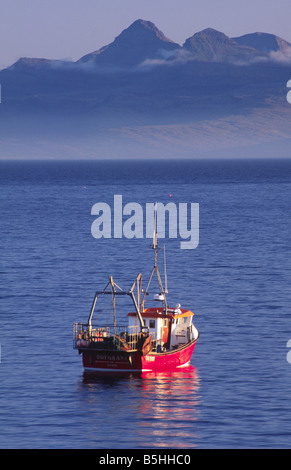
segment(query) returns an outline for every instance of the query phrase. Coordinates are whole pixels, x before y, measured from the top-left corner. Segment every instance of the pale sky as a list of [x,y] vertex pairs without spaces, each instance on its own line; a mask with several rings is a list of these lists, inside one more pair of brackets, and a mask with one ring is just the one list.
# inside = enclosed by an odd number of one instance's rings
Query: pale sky
[[257,31],[273,33],[291,42],[291,0],[0,0],[0,68],[9,66],[21,57],[42,57],[52,59],[62,59],[77,60],[82,56],[112,42],[117,35],[138,18],[151,21],[171,39],[181,44],[196,32],[208,27],[216,28],[231,37]]

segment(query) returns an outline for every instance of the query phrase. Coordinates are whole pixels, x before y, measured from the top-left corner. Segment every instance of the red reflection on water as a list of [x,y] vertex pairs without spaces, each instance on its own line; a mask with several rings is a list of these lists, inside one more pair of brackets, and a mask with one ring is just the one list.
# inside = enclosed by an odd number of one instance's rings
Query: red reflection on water
[[[191,365],[171,372],[118,373],[113,375],[106,373],[84,375],[83,382],[88,390],[91,390],[90,403],[94,403],[94,412],[97,403],[104,408],[104,386],[110,395],[115,389],[117,395],[111,395],[112,400],[115,396],[122,397],[121,403],[125,413],[117,413],[117,420],[122,418],[122,422],[126,423],[127,433],[131,415],[134,413],[132,424],[134,431],[135,441],[146,448],[194,448],[199,440],[197,422],[199,417],[201,397],[199,393],[200,381],[197,369]],[[112,439],[114,439],[114,433],[112,427]],[[125,421],[124,416],[130,419]],[[122,389],[123,393],[119,394]]]
[[141,373],[141,377],[144,379],[149,379],[156,378],[163,379],[167,378],[171,379],[180,378],[197,378],[198,372],[197,374],[197,369],[191,365],[189,365],[184,367],[176,369],[173,371],[158,372],[146,371]]
[[174,447],[178,448],[195,447],[195,438],[197,431],[196,427],[196,422],[198,418],[200,398],[199,395],[199,378],[197,370],[192,366],[173,372],[158,373],[146,372],[142,374],[142,404],[139,410],[142,420],[138,432],[145,440],[144,445],[152,447]]

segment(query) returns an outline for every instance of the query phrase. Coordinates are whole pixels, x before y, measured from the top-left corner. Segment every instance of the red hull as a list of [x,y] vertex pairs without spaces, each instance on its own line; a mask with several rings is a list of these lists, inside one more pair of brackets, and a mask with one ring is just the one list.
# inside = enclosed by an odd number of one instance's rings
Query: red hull
[[162,353],[150,353],[145,356],[144,357],[140,351],[129,352],[125,351],[80,350],[83,355],[83,365],[86,371],[105,371],[138,372],[149,371],[153,372],[166,371],[171,371],[177,368],[185,366],[189,364],[192,355],[196,344],[196,340],[194,340],[178,348],[178,349]]

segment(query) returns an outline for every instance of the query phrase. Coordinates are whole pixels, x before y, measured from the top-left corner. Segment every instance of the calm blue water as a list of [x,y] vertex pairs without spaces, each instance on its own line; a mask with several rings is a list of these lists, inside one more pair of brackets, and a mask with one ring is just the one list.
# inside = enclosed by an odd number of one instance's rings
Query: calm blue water
[[[1,349],[0,448],[77,448],[122,449],[291,447],[291,365],[286,361],[287,342],[291,337],[290,303],[291,285],[291,225],[290,221],[291,161],[111,162],[0,162],[1,221],[1,296],[0,337]],[[170,298],[193,310],[200,337],[189,368],[174,374],[110,377],[106,376],[84,377],[80,357],[72,347],[72,326],[74,322],[87,320],[95,289],[103,288],[110,273],[121,287],[127,288],[140,270],[147,276],[152,266],[152,253],[147,239],[133,240],[122,239],[96,240],[91,235],[91,206],[97,202],[107,202],[113,208],[113,194],[122,194],[124,203],[137,202],[143,206],[147,202],[196,202],[200,204],[200,243],[196,250],[180,250],[180,239],[167,240],[167,269]]]

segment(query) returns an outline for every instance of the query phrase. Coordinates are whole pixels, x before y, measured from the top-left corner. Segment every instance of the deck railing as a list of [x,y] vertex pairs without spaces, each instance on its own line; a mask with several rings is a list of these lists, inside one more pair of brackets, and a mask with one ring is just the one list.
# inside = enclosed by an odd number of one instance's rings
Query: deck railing
[[73,347],[76,349],[86,349],[88,348],[104,350],[137,350],[141,339],[141,334],[138,326],[120,327],[102,327],[79,323],[75,323],[73,327]]

